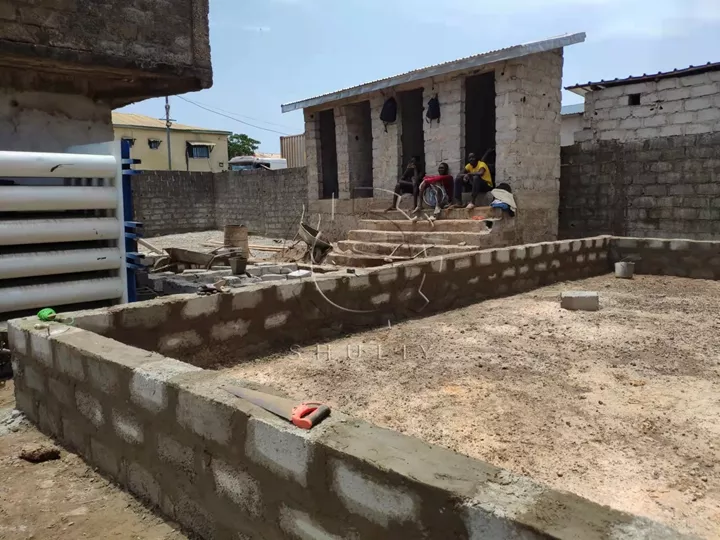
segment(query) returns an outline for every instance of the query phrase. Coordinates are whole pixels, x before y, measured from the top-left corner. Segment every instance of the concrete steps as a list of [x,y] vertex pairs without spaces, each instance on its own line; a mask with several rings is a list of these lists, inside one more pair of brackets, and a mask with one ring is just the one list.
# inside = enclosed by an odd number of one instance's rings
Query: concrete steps
[[412,257],[422,252],[424,256],[430,257],[478,250],[475,246],[438,245],[426,244],[406,244],[375,242],[370,243],[348,240],[337,242],[338,249],[344,252],[349,252],[359,255],[392,256],[403,257]]
[[487,229],[483,232],[447,232],[437,231],[433,232],[417,231],[388,231],[366,230],[351,230],[348,235],[348,240],[372,243],[378,242],[385,243],[431,244],[442,245],[455,245],[480,246],[487,245],[487,239],[490,235],[491,230]]
[[483,234],[488,230],[487,221],[471,220],[453,220],[439,219],[431,222],[423,218],[416,221],[411,221],[406,219],[398,220],[387,220],[383,219],[361,220],[360,225],[362,230],[382,231],[427,232],[471,232]]

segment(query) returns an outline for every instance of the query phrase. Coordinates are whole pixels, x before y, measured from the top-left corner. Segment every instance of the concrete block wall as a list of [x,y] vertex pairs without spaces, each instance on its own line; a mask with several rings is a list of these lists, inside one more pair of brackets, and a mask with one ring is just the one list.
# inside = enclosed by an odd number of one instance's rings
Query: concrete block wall
[[[685,135],[695,135],[720,131],[720,71],[672,78],[613,87],[588,93],[586,99],[583,130],[575,135],[575,142],[596,141],[631,141]],[[629,95],[640,94],[640,105],[629,105]]]
[[[410,261],[353,275],[320,275],[286,284],[244,287],[240,293],[198,298],[193,295],[165,297],[141,305],[107,310],[113,319],[104,333],[109,337],[142,348],[167,354],[201,367],[207,367],[239,358],[266,349],[305,342],[358,329],[459,307],[485,299],[526,291],[546,284],[598,275],[610,271],[607,256],[608,236],[593,239],[528,245]],[[83,317],[76,317],[78,326],[84,327]]]
[[132,177],[132,188],[135,219],[143,223],[145,234],[150,236],[207,230],[215,228],[215,210],[214,173],[188,173],[181,171],[149,171]]
[[434,121],[432,123],[424,122],[425,151],[425,160],[426,170],[431,174],[436,174],[437,167],[442,161],[447,163],[453,176],[458,174],[465,165],[466,156],[462,155],[465,137],[465,84],[465,75],[434,83],[429,81],[425,84],[423,100],[426,105],[436,94],[440,102],[441,118],[440,122]]
[[251,231],[262,235],[292,238],[297,231],[302,213],[303,205],[307,205],[307,184],[306,167],[293,169],[246,171],[221,173],[215,176],[215,198],[216,228],[222,228],[226,225],[247,223]]
[[173,171],[154,171],[133,177],[133,201],[135,212],[135,219],[144,223],[145,236],[151,236],[216,229],[220,229],[229,224],[245,224],[251,232],[268,236],[289,237],[294,236],[302,211],[303,204],[307,203],[307,185],[306,168],[277,170],[233,171],[218,173],[208,173]]
[[698,241],[677,239],[613,237],[610,243],[610,262],[630,261],[635,263],[635,272],[639,274],[664,275],[699,279],[720,280],[720,242],[714,241]]
[[[479,299],[519,291],[546,283],[607,272],[610,237],[522,246],[378,269],[367,274],[239,291],[230,295],[168,299],[75,314],[76,328],[53,322],[49,331],[36,329],[34,319],[12,320],[8,329],[14,364],[17,407],[42,429],[149,504],[203,538],[453,538],[462,539],[495,538],[621,539],[682,538],[678,533],[649,520],[600,506],[569,493],[561,493],[494,466],[346,416],[336,410],[320,427],[304,432],[222,389],[239,381],[99,335],[113,335],[118,325],[140,331],[152,326],[161,337],[168,351],[193,338],[188,328],[180,335],[169,325],[188,322],[199,331],[195,339],[233,340],[236,334],[271,331],[279,336],[298,335],[296,310],[303,305],[303,316],[318,319],[315,291],[330,295],[334,300],[387,312],[420,308],[419,287],[431,300],[432,308],[457,305],[460,298]],[[318,330],[321,337],[323,324],[304,325]]]
[[597,234],[612,234],[621,236],[683,238],[710,240],[718,238],[720,229],[720,131],[707,134],[666,137],[640,141],[598,141],[581,143],[562,149],[563,160],[560,196],[560,235],[565,238],[580,237]]
[[518,226],[522,231],[524,241],[529,242],[557,239],[558,225],[557,213],[559,202],[561,112],[561,86],[563,62],[562,49],[533,55],[511,61],[496,69],[496,110],[497,118],[496,131],[496,183],[506,182],[510,184],[518,204]]

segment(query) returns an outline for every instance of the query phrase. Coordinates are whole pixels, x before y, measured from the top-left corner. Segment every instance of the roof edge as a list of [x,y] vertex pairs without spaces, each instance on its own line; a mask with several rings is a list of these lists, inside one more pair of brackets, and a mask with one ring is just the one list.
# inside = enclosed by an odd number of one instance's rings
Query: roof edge
[[379,90],[432,77],[503,61],[557,49],[584,42],[586,38],[586,32],[581,32],[509,47],[460,59],[413,71],[323,95],[281,105],[282,112],[286,113]]
[[[216,130],[200,128],[182,128],[170,127],[171,131],[179,132],[202,133],[224,135],[232,135],[233,131]],[[167,128],[165,127],[151,126],[147,126],[135,124],[116,123],[112,123],[113,127],[125,128],[142,129],[154,131],[160,131],[165,132]]]

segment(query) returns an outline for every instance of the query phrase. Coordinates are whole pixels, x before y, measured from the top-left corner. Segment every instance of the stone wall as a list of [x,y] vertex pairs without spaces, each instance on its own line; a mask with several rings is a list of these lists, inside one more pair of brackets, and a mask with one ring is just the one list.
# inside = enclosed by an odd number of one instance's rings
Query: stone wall
[[242,224],[247,226],[251,232],[267,236],[292,237],[299,222],[303,205],[307,203],[307,181],[305,168],[268,171],[264,170],[215,173],[153,171],[133,177],[133,202],[135,210],[135,219],[143,223],[146,236],[153,236],[216,229],[232,224]]
[[[33,319],[13,320],[8,329],[14,364],[16,404],[34,423],[151,505],[204,538],[455,538],[460,539],[524,537],[529,539],[680,538],[679,534],[649,520],[603,507],[569,493],[561,493],[491,465],[346,416],[336,411],[320,427],[304,432],[223,390],[227,376],[127,345],[112,338],[186,355],[183,345],[213,344],[249,345],[272,334],[275,348],[290,340],[316,339],[345,327],[374,325],[416,314],[425,307],[429,312],[562,280],[575,279],[607,272],[610,237],[523,246],[434,259],[373,270],[366,275],[334,277],[249,288],[228,295],[172,297],[75,315],[76,328],[51,323],[50,331],[36,329]],[[371,309],[370,314],[354,314],[332,307],[323,294],[344,306]],[[420,287],[431,303],[427,306],[418,291]]]
[[[575,134],[575,142],[612,140],[625,141],[640,140],[683,135],[694,135],[720,131],[720,71],[611,87],[586,94],[584,121],[584,131]],[[631,105],[630,95],[639,95],[640,105]]]
[[563,50],[558,50],[529,56],[508,62],[496,72],[496,109],[497,113],[496,136],[496,183],[508,182],[511,186],[518,205],[518,228],[523,231],[524,242],[557,239],[560,169],[561,95],[561,84],[563,64]]
[[560,237],[572,238],[598,234],[612,234],[620,236],[683,238],[709,240],[717,238],[720,230],[720,131],[708,134],[658,138],[644,141],[608,141],[586,142],[563,148],[563,161],[560,196]]

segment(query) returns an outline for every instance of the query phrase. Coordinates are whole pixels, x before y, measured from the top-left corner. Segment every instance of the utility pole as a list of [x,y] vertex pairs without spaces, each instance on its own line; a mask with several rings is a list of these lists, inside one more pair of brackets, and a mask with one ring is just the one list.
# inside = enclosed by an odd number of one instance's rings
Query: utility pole
[[171,139],[171,131],[172,121],[170,115],[170,105],[169,98],[167,95],[165,98],[165,114],[166,128],[167,140],[168,166],[168,170],[171,171],[172,169],[172,162]]

